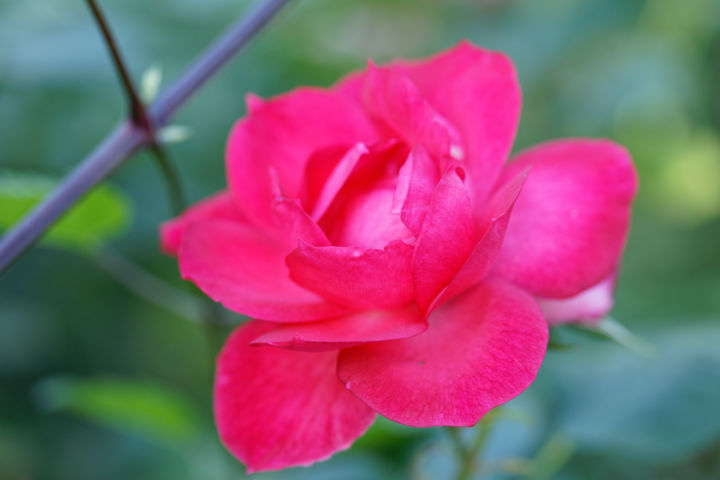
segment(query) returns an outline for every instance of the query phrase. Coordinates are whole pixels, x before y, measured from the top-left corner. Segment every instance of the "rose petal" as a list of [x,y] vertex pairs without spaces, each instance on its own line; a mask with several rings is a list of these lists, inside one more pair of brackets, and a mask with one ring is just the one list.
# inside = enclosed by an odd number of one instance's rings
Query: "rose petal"
[[269,232],[271,236],[278,244],[282,245],[285,255],[298,246],[299,240],[312,245],[324,246],[329,245],[329,241],[322,230],[310,217],[300,205],[298,200],[278,200],[273,203],[274,230]]
[[629,225],[631,202],[636,189],[636,175],[627,151],[614,143],[604,140],[577,139],[548,142],[519,154],[502,175],[509,178],[532,164],[532,170],[514,208],[512,218],[495,268],[496,272],[539,297],[562,298],[573,296],[603,280],[615,270],[622,252]]
[[459,132],[428,103],[408,77],[397,71],[376,67],[370,62],[365,75],[362,94],[364,103],[369,112],[384,122],[408,144],[412,146],[420,144],[426,147],[430,154],[439,159],[449,156],[458,159],[463,158],[463,145]]
[[414,236],[402,222],[399,215],[392,213],[394,192],[396,187],[398,171],[408,155],[407,147],[393,140],[369,146],[369,152],[361,157],[319,223],[327,234],[332,244],[342,246],[355,246],[367,249],[381,249],[394,240],[399,240],[414,244]]
[[[512,146],[519,118],[521,102],[521,93],[514,67],[511,60],[503,54],[479,48],[464,40],[455,47],[424,60],[394,62],[384,67],[405,74],[423,97],[435,110],[458,130],[463,143],[465,161],[470,174],[471,189],[477,203],[481,204],[494,185]],[[332,88],[338,92],[357,101],[361,91],[360,85],[364,78],[363,73],[354,73],[345,77]]]
[[401,168],[398,175],[398,182],[394,196],[392,213],[400,213],[402,222],[417,236],[420,231],[431,202],[433,193],[440,177],[437,164],[431,158],[422,146],[416,146],[410,153],[406,161]]
[[325,299],[299,286],[290,280],[285,261],[287,248],[250,226],[224,221],[208,221],[190,224],[186,230],[179,254],[179,263],[182,277],[192,281],[212,299],[220,302],[229,309],[259,319],[282,322],[304,322],[336,316],[346,311],[342,307],[328,303]]
[[338,318],[322,321],[303,324],[290,324],[280,326],[254,339],[251,344],[263,344],[303,351],[316,351],[335,350],[366,343],[398,339],[413,336],[421,333],[427,329],[427,325],[417,307],[413,304],[402,309],[392,310],[372,310],[349,314]]
[[391,241],[400,240],[410,243],[414,242],[414,237],[401,220],[400,216],[391,214],[394,191],[392,186],[374,188],[375,189],[359,194],[347,202],[343,222],[337,222],[335,228],[328,232],[334,244],[346,246],[356,246],[366,249],[381,249]]
[[596,323],[613,308],[613,293],[615,286],[616,274],[612,274],[610,277],[570,298],[564,299],[548,299],[538,298],[537,301],[546,319],[550,325],[557,325],[571,323],[578,323],[592,325]]
[[470,194],[464,182],[465,172],[459,167],[451,167],[446,171],[434,192],[430,207],[421,229],[412,261],[413,278],[416,300],[421,309],[425,312],[435,297],[453,278],[465,262],[474,247],[476,240],[475,222]]
[[306,211],[311,212],[314,207],[316,202],[328,179],[341,161],[355,147],[346,145],[333,145],[333,146],[322,148],[312,153],[307,162],[305,168],[304,178],[300,195],[301,202]]
[[500,184],[490,198],[482,214],[483,220],[480,221],[485,232],[476,244],[464,264],[450,282],[435,299],[429,308],[431,310],[454,297],[473,285],[477,284],[490,272],[496,257],[500,250],[514,204],[521,190],[528,173],[527,170]]
[[347,74],[342,77],[333,85],[332,90],[337,92],[345,96],[361,105],[363,104],[363,95],[366,71],[364,70],[357,70],[359,71],[354,71]]
[[311,88],[301,88],[288,93],[254,105],[249,116],[241,120],[234,126],[228,141],[226,158],[229,184],[240,205],[252,222],[262,226],[270,224],[272,193],[270,177],[267,168],[271,167],[276,171],[282,193],[289,198],[298,198],[301,192],[306,162],[312,153],[320,149],[339,144],[351,145],[357,142],[373,142],[377,136],[373,126],[364,113],[355,103],[342,96],[329,91]]
[[393,241],[382,250],[332,246],[316,247],[303,243],[288,256],[286,261],[290,271],[290,278],[302,286],[317,293],[332,302],[358,309],[391,309],[403,306],[413,301],[413,288],[411,270],[413,247],[399,241]]
[[162,251],[169,255],[177,256],[185,230],[189,224],[197,221],[206,220],[225,220],[241,222],[246,222],[240,210],[236,205],[233,197],[231,193],[226,190],[200,201],[189,208],[177,217],[161,224],[160,229],[160,241]]
[[521,92],[512,61],[502,53],[481,49],[468,42],[462,42],[453,48],[422,62],[399,62],[400,69],[410,78],[430,104],[459,130],[464,143],[467,166],[476,201],[480,203],[490,191],[512,147],[520,114]]
[[249,92],[245,95],[246,111],[250,113],[254,113],[258,110],[265,104],[265,100],[261,97],[251,92]]
[[306,466],[329,457],[335,452],[345,449],[370,426],[375,416],[374,412],[345,389],[336,376],[337,352],[308,353],[263,346],[248,346],[251,340],[272,328],[271,324],[254,321],[239,328],[228,340],[219,357],[215,382],[215,417],[221,439],[225,446],[246,465],[248,473],[301,465]]
[[471,426],[491,409],[519,395],[534,380],[545,353],[548,335],[547,325],[535,301],[521,290],[503,281],[494,280],[479,284],[435,310],[429,318],[430,325],[427,331],[415,337],[354,347],[341,351],[338,363],[338,375],[348,389],[383,416],[400,423],[420,427],[444,425],[457,426]]
[[[310,210],[312,218],[317,221],[322,217],[354,169],[361,157],[369,152],[368,147],[362,143],[358,143],[346,151],[338,161],[330,161],[326,158],[323,158],[323,154],[332,154],[327,150],[320,151],[320,155],[313,155],[308,163],[307,168],[306,178],[311,177],[309,184],[312,185],[312,179],[319,184],[319,188],[315,189],[315,198],[311,198],[307,205],[312,207]],[[322,180],[321,184],[315,173],[323,170],[318,164],[322,162],[326,165],[333,164],[332,170]]]

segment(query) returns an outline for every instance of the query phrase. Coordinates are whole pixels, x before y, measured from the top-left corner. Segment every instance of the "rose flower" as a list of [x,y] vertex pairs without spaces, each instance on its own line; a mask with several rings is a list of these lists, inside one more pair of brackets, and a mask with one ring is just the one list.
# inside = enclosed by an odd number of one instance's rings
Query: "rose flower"
[[222,443],[252,471],[307,465],[347,447],[370,426],[376,414],[409,426],[471,426],[491,409],[517,396],[533,382],[547,349],[548,323],[597,318],[610,308],[614,279],[627,234],[636,176],[627,151],[608,140],[575,139],[550,141],[518,154],[506,164],[519,118],[521,95],[513,64],[506,56],[465,43],[421,62],[400,61],[351,74],[329,89],[303,87],[268,100],[248,96],[248,115],[235,125],[228,140],[226,159],[229,189],[202,201],[161,228],[162,250],[177,256],[181,275],[227,308],[253,318],[233,332],[219,356],[215,386],[215,415]]

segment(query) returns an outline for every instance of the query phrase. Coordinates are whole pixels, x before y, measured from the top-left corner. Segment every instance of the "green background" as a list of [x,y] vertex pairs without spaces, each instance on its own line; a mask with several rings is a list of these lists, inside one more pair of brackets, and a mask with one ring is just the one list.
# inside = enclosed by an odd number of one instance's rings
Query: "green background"
[[[552,137],[605,136],[629,147],[640,173],[640,189],[613,316],[654,346],[656,354],[650,359],[620,346],[566,329],[555,335],[573,348],[550,351],[534,386],[504,409],[487,449],[484,474],[489,478],[626,479],[720,479],[720,0],[540,0],[410,1],[302,0],[291,7],[180,111],[174,122],[192,128],[192,138],[169,146],[192,202],[224,187],[223,144],[233,121],[244,114],[244,95],[248,90],[266,97],[305,84],[326,86],[351,69],[362,68],[369,56],[377,61],[425,56],[465,39],[509,54],[516,64],[525,102],[515,150]],[[157,224],[172,216],[164,181],[150,156],[140,153],[126,163],[68,220],[0,277],[0,479],[226,479],[243,477],[243,469],[219,444],[213,427],[211,406],[212,358],[237,317],[217,310],[178,278],[176,262],[158,252]],[[0,224],[4,227],[78,163],[124,115],[123,97],[104,46],[82,0],[28,1],[0,0]],[[136,79],[154,63],[162,68],[165,85],[249,4],[244,1],[218,0],[102,1]],[[297,479],[451,478],[456,464],[442,429],[412,429],[380,420],[352,449],[313,467],[256,475],[260,478]]]

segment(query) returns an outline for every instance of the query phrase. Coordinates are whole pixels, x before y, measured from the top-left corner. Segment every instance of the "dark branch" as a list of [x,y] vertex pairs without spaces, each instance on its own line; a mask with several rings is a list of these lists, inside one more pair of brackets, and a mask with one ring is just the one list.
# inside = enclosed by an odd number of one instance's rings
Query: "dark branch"
[[115,67],[127,96],[130,108],[130,113],[131,117],[134,122],[148,131],[152,133],[152,126],[147,115],[143,104],[138,95],[121,54],[118,45],[102,12],[99,6],[95,0],[86,0],[89,7],[99,27],[112,58]]
[[[152,140],[148,132],[131,122],[126,121],[114,129],[112,133],[66,177],[56,189],[0,239],[0,272],[4,271],[7,266],[38,239],[73,203],[103,179],[139,147],[147,145]],[[175,111],[210,77],[270,21],[277,12],[292,0],[266,0],[251,11],[238,22],[232,26],[193,62],[191,66],[149,107],[148,113],[153,124],[157,127],[164,125]]]
[[133,122],[146,131],[151,138],[150,149],[166,181],[173,213],[177,215],[186,207],[185,198],[179,176],[168,153],[156,139],[154,126],[151,122],[129,74],[129,71],[121,55],[119,46],[110,29],[109,23],[105,18],[96,0],[87,0],[88,5],[92,12],[107,46],[129,102],[130,115]]

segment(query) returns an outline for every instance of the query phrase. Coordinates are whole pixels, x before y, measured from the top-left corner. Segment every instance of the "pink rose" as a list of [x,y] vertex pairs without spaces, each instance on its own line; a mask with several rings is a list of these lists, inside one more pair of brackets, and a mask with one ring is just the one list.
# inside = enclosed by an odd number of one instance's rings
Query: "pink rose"
[[548,327],[538,302],[544,307],[549,322],[598,317],[609,309],[614,278],[627,233],[636,177],[627,151],[607,140],[572,139],[549,142],[520,153],[506,165],[520,113],[520,91],[512,62],[502,54],[483,50],[466,42],[432,58],[415,62],[402,61],[352,74],[330,89],[302,88],[268,100],[248,96],[249,115],[235,125],[227,145],[228,190],[203,201],[161,228],[163,250],[178,256],[181,275],[228,308],[256,319],[238,328],[226,343],[218,362],[215,390],[215,416],[223,444],[253,471],[311,464],[347,447],[369,427],[376,413],[410,426],[473,425],[492,408],[517,396],[534,380],[546,350]]

